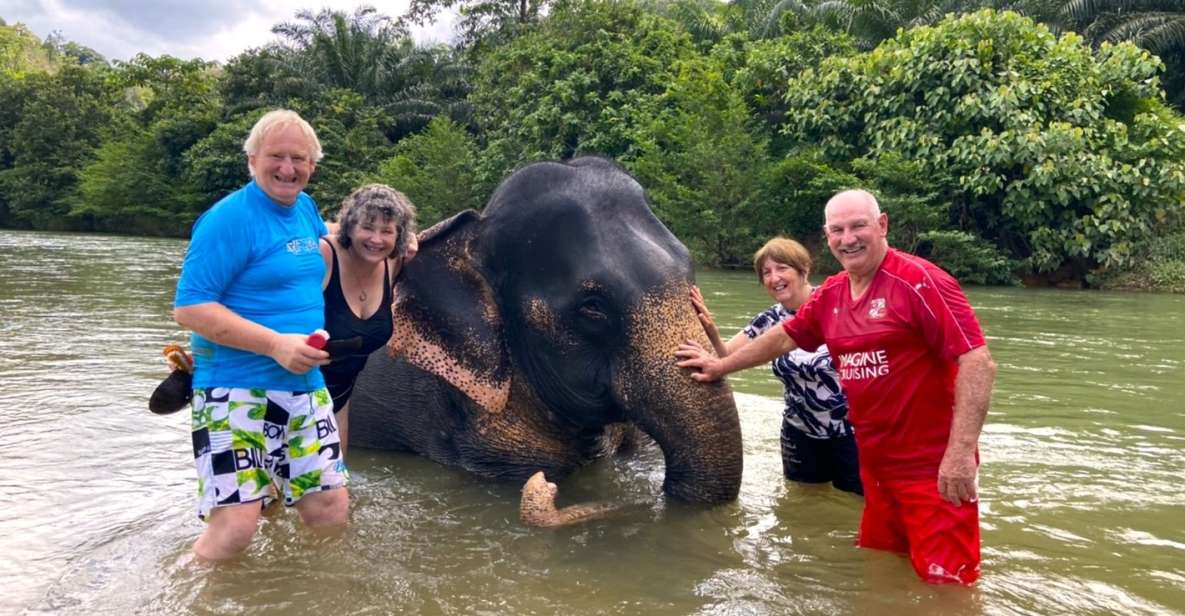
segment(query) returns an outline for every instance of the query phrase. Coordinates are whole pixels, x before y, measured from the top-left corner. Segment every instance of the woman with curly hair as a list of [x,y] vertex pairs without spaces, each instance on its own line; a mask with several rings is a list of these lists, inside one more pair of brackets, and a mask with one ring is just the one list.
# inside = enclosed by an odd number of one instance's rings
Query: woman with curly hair
[[356,378],[371,353],[386,344],[392,333],[393,282],[405,261],[413,256],[417,248],[414,204],[403,194],[383,184],[371,184],[356,189],[343,202],[337,218],[337,231],[321,238],[320,247],[326,270],[322,283],[325,307],[325,329],[329,332],[331,362],[321,369],[334,404],[335,418],[339,428],[343,457],[347,446],[349,398]]

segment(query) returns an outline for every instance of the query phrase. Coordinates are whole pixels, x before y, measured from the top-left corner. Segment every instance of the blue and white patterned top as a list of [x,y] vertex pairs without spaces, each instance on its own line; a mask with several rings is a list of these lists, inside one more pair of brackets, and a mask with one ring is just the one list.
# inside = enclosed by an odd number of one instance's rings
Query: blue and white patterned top
[[[771,361],[772,373],[784,383],[785,421],[810,437],[820,439],[844,437],[852,435],[852,428],[847,416],[848,405],[826,345],[821,345],[816,352],[808,352],[801,349],[796,349]],[[785,320],[794,319],[794,314],[779,303],[760,313],[742,331],[750,339],[754,338]]]

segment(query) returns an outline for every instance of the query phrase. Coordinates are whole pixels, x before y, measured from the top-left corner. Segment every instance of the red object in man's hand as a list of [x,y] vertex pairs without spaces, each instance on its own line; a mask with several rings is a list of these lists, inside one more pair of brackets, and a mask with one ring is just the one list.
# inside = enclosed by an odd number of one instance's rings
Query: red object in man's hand
[[316,329],[306,340],[306,344],[315,348],[320,349],[324,348],[329,340],[329,335],[327,331],[323,329]]

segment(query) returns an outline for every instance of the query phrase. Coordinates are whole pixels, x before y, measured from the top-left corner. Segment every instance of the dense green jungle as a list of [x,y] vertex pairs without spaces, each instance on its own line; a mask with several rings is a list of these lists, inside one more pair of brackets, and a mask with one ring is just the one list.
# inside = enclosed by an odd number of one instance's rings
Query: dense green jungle
[[[482,203],[507,172],[530,161],[596,154],[612,157],[644,183],[656,214],[706,266],[742,269],[767,237],[781,234],[800,239],[827,260],[820,233],[822,205],[838,189],[861,186],[876,192],[890,217],[890,242],[939,263],[966,283],[1106,287],[1185,292],[1185,14],[1179,0],[736,0],[412,0],[406,15],[385,15],[365,5],[352,12],[304,11],[273,27],[274,41],[221,63],[144,54],[112,61],[56,32],[43,40],[19,23],[0,22],[0,227],[185,237],[200,212],[248,180],[242,144],[254,120],[271,107],[295,108],[315,126],[326,152],[308,189],[329,218],[353,186],[380,181],[404,191],[418,205],[421,228]],[[460,10],[451,44],[419,45],[408,34],[410,25],[432,23],[447,7]]]

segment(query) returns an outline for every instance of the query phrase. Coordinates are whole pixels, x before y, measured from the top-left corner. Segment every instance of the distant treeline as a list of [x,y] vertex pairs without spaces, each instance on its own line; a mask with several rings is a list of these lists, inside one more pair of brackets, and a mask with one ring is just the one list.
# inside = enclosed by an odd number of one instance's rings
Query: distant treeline
[[[115,63],[56,34],[43,42],[21,25],[0,25],[0,227],[184,236],[200,212],[248,179],[241,144],[254,120],[271,107],[295,108],[315,126],[326,153],[308,190],[329,216],[352,188],[367,182],[385,182],[407,193],[420,209],[421,227],[482,203],[505,174],[526,162],[592,153],[613,157],[643,182],[656,213],[706,266],[745,267],[754,249],[776,233],[798,238],[821,253],[821,205],[838,189],[860,186],[876,191],[890,217],[892,244],[932,258],[968,283],[1008,284],[1016,282],[1121,285],[1185,291],[1185,121],[1177,110],[1185,98],[1185,31],[1180,2],[1100,0],[994,2],[622,0],[414,0],[407,15],[389,18],[373,10],[304,12],[273,28],[275,43],[243,53],[224,64],[142,55]],[[409,24],[430,22],[443,6],[463,6],[454,45],[417,46],[407,33]]]

